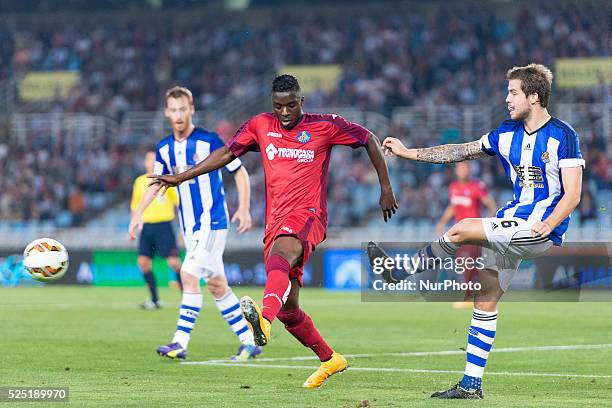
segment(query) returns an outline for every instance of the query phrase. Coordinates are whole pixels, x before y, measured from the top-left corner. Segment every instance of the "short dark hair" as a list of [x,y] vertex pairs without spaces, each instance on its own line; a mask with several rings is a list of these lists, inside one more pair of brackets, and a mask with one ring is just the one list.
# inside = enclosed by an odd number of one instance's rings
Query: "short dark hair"
[[175,87],[168,89],[165,94],[165,99],[166,105],[169,98],[171,98],[178,99],[182,97],[186,97],[191,106],[194,104],[193,99],[193,97],[191,92],[188,88],[179,86],[175,86]]
[[272,92],[300,92],[300,87],[297,78],[291,75],[284,74],[276,77],[272,82]]
[[553,76],[551,70],[545,66],[540,64],[531,63],[529,65],[521,67],[514,67],[508,70],[506,76],[507,80],[517,79],[521,80],[521,88],[525,95],[537,94],[539,98],[539,102],[542,107],[547,107],[551,93]]

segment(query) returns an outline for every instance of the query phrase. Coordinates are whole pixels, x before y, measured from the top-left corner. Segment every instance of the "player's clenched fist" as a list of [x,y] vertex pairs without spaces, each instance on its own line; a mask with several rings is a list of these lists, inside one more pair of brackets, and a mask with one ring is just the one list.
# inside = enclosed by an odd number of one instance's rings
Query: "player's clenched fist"
[[383,142],[383,151],[386,156],[390,156],[394,155],[402,157],[406,155],[408,149],[404,145],[399,139],[391,137],[387,137]]
[[535,237],[548,237],[552,231],[552,229],[548,222],[544,221],[538,221],[533,224],[531,228],[532,236]]

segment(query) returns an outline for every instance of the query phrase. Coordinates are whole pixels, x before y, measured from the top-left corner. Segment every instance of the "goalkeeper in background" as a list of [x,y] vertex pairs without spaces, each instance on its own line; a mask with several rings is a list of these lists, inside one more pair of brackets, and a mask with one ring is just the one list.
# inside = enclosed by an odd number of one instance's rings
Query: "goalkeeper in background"
[[[175,217],[175,209],[179,203],[178,195],[175,189],[171,188],[163,195],[158,195],[143,213],[143,227],[139,239],[137,264],[150,291],[150,299],[139,305],[144,309],[158,309],[162,306],[159,300],[155,276],[152,270],[152,258],[156,254],[166,259],[168,265],[176,274],[179,285],[181,287],[180,276],[181,261],[179,259],[175,236],[172,226],[172,221]],[[134,182],[130,208],[132,213],[137,209],[149,182],[147,176],[153,173],[156,156],[155,151],[147,151],[144,162],[146,173],[136,178]]]

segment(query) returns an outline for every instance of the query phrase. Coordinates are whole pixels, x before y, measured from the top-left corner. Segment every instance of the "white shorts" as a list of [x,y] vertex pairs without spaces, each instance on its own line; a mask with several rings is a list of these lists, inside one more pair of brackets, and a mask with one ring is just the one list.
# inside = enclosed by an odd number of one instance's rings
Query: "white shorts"
[[184,238],[186,249],[186,253],[181,270],[206,281],[212,277],[223,275],[225,274],[224,270],[223,257],[228,231],[226,228],[221,230],[201,230],[189,235],[185,235]]
[[539,257],[554,244],[549,238],[533,237],[531,233],[531,227],[535,222],[513,217],[507,218],[483,218],[482,221],[488,243],[487,247],[483,247],[482,255],[484,259],[484,268],[498,271],[498,277],[501,288],[506,291],[522,260]]

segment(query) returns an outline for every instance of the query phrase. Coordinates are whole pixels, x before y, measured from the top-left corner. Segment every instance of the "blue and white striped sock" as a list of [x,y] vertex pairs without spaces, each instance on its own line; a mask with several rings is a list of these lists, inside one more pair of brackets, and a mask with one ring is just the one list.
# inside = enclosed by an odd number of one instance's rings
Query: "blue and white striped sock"
[[190,340],[191,332],[194,327],[202,305],[202,293],[189,293],[183,292],[177,325],[176,331],[172,341],[172,343],[176,342],[180,343],[182,347],[186,349]]
[[428,264],[436,265],[435,259],[440,259],[453,258],[459,246],[453,243],[448,236],[448,233],[446,233],[436,241],[434,241],[427,246],[418,251],[416,255],[412,257],[412,266],[415,273],[423,272],[431,268]]
[[493,343],[496,331],[497,321],[497,311],[493,312],[488,312],[474,309],[471,324],[468,330],[467,359],[464,376],[460,383],[462,388],[470,390],[478,389],[482,388],[482,379],[487,359]]
[[216,299],[216,304],[222,316],[230,326],[243,345],[255,345],[254,341],[253,334],[249,328],[241,310],[238,299],[231,289],[229,289],[221,299]]

